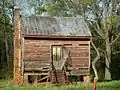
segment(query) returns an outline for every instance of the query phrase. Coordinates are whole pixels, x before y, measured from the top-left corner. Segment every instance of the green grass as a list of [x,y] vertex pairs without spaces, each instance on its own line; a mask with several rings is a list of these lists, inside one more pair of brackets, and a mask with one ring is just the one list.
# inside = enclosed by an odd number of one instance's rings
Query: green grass
[[[89,85],[90,86],[86,87],[82,84],[81,83],[77,85],[71,85],[57,86],[51,86],[49,85],[45,86],[41,86],[27,85],[26,86],[14,85],[10,82],[12,81],[2,80],[0,80],[0,90],[93,90],[92,85],[93,84],[89,84]],[[97,90],[120,90],[120,81],[112,81],[108,82],[98,82],[97,85]]]
[[120,90],[120,81],[117,81],[113,80],[115,81],[103,82],[99,82],[97,83],[97,87],[98,89],[96,90]]

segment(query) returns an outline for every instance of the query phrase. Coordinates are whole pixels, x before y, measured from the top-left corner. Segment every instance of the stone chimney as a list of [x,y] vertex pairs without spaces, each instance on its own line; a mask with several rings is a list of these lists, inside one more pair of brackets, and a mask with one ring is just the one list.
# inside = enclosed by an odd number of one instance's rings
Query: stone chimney
[[21,35],[20,20],[20,9],[19,8],[15,8],[14,11],[14,75],[13,82],[16,84],[22,84],[22,80],[21,69]]

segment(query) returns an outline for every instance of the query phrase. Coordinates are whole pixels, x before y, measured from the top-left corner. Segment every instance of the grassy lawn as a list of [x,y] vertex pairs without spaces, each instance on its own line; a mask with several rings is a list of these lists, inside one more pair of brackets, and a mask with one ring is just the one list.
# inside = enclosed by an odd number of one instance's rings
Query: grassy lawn
[[[92,85],[91,83],[89,86],[85,87],[83,84],[73,85],[58,86],[41,86],[27,85],[26,86],[14,85],[10,82],[12,81],[3,80],[0,80],[0,90],[93,90]],[[112,81],[108,82],[101,82],[97,83],[97,90],[120,90],[120,81]]]

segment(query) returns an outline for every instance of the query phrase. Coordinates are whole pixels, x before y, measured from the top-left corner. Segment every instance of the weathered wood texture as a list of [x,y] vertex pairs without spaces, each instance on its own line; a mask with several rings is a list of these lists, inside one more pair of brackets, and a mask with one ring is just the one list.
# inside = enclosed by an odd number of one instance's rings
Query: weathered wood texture
[[57,83],[61,84],[65,84],[66,82],[65,78],[65,74],[64,71],[56,71],[56,74],[55,72],[51,72],[50,75],[50,80],[52,84],[57,84]]
[[[69,66],[72,66],[72,70],[71,73],[75,75],[89,75],[89,67],[90,62],[89,58],[90,60],[89,53],[90,55],[89,48],[90,48],[89,45],[89,41],[72,41],[68,40],[70,41],[62,40],[35,40],[25,39],[24,42],[24,56],[23,60],[26,61],[39,61],[39,63],[45,62],[51,62],[51,58],[50,54],[51,50],[50,50],[51,45],[62,45],[62,46],[67,48],[70,52],[70,54],[69,58],[68,63],[72,65]],[[37,67],[38,63],[36,63],[36,65]]]

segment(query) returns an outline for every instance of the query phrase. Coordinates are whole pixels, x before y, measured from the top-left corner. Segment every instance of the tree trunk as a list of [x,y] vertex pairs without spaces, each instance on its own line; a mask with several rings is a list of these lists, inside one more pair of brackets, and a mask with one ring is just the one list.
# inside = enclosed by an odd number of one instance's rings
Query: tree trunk
[[7,78],[10,79],[12,75],[11,76],[12,72],[11,74],[12,70],[11,72],[12,68],[11,65],[12,67],[11,63],[12,65],[11,59],[9,54],[11,53],[9,53],[10,49],[8,46],[8,41],[9,40],[5,39],[5,46],[6,52],[7,64]]
[[105,62],[105,80],[111,80],[111,74],[110,70],[111,56],[111,48],[110,44],[108,31],[106,31],[106,35],[107,39],[105,41],[106,45],[106,49]]

